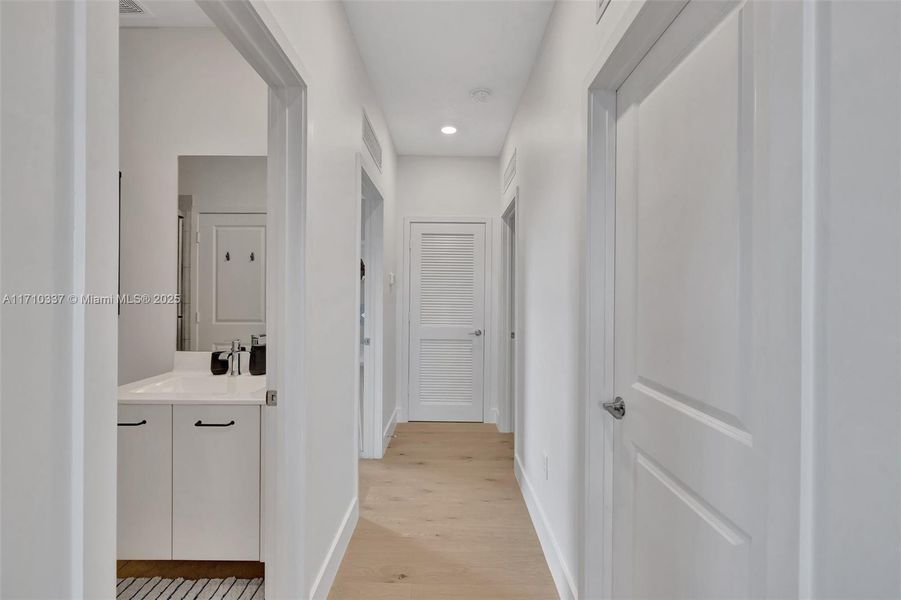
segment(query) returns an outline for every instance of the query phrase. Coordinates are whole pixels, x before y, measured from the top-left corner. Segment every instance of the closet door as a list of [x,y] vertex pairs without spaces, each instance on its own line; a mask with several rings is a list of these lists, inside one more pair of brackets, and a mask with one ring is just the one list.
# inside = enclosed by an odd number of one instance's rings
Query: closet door
[[485,225],[481,223],[412,223],[411,229],[410,350],[410,421],[452,421],[483,422],[485,317]]

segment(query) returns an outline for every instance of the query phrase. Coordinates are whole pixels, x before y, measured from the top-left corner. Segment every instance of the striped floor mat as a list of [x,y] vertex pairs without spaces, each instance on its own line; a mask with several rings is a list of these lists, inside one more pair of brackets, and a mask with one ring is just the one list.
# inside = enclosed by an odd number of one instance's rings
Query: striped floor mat
[[264,600],[264,584],[262,578],[250,579],[237,579],[233,577],[225,579],[209,579],[187,580],[182,578],[172,579],[164,579],[160,577],[151,578],[125,578],[117,580],[117,600]]

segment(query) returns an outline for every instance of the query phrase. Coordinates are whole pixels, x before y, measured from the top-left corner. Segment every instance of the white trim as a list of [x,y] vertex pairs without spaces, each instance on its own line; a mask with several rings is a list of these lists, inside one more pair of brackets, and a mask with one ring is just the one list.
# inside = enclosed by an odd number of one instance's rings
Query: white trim
[[307,421],[303,368],[281,368],[285,357],[291,357],[291,364],[305,365],[306,198],[307,138],[306,87],[309,80],[291,45],[263,3],[252,0],[198,0],[198,5],[269,86],[267,173],[267,340],[271,351],[266,361],[269,388],[278,390],[278,406],[263,409],[262,528],[263,534],[262,560],[266,562],[266,591],[272,598],[301,597],[307,589],[305,578]]
[[395,407],[384,429],[382,437],[382,454],[386,451],[395,432],[396,428],[399,409]]
[[485,228],[485,327],[485,358],[483,384],[483,422],[488,422],[489,400],[494,362],[497,354],[494,350],[498,333],[494,325],[493,310],[491,310],[494,286],[494,257],[492,221],[491,217],[445,216],[431,217],[404,217],[403,222],[402,270],[401,295],[401,311],[398,325],[399,357],[397,369],[398,403],[398,422],[407,422],[410,414],[409,375],[410,350],[409,345],[410,323],[409,319],[410,311],[411,228],[413,224],[428,223],[444,223],[483,224]]
[[519,456],[515,454],[514,461],[514,472],[542,549],[560,598],[564,600],[574,600],[579,597],[576,591],[577,587],[571,571],[566,562],[536,494],[521,464]]
[[315,600],[327,598],[356,526],[359,518],[359,508],[358,501],[355,496],[350,504],[331,544],[312,586],[308,597]]
[[[510,296],[514,295],[514,306],[520,306],[521,300],[517,284],[520,277],[516,276],[518,259],[514,249],[514,257],[517,261],[511,273],[510,255],[511,245],[518,248],[520,227],[516,226],[519,216],[519,186],[514,186],[513,191],[499,220],[500,234],[499,264],[496,270],[499,294],[497,314],[499,328],[497,353],[495,357],[496,367],[496,405],[498,430],[504,432],[515,432],[515,415],[518,365],[512,365],[513,374],[510,373],[510,353],[509,332],[514,331],[520,337],[515,320],[516,314],[510,314]],[[514,217],[514,227],[511,231],[509,223],[510,217]],[[517,288],[511,290],[511,282]],[[520,358],[514,357],[517,362]]]
[[[587,281],[583,370],[585,374],[584,437],[583,452],[584,484],[581,589],[584,598],[612,597],[613,441],[613,424],[599,404],[613,395],[613,349],[615,154],[616,91],[688,1],[656,2],[646,0],[628,4],[625,15],[621,18],[588,74],[584,86],[587,96],[588,161],[586,231],[584,247]],[[597,506],[604,507],[598,519]],[[591,367],[602,363],[603,369]]]
[[[356,218],[356,252],[358,262],[366,258],[367,273],[376,273],[378,277],[367,277],[368,290],[367,309],[370,338],[368,371],[364,366],[363,397],[363,410],[361,415],[359,408],[360,388],[359,365],[354,372],[354,394],[356,427],[354,433],[354,447],[358,447],[358,430],[362,432],[362,445],[361,454],[363,458],[380,459],[383,455],[382,433],[384,358],[384,214],[385,206],[384,195],[376,183],[369,165],[378,166],[358,151],[355,170],[357,199]],[[370,228],[367,235],[369,256],[363,257],[361,247],[362,232],[363,178],[364,174],[379,195],[378,205],[373,209],[374,219],[370,221]],[[356,326],[354,355],[358,357],[362,344],[360,328]],[[359,300],[362,286],[358,276],[355,282],[355,297]],[[359,302],[355,302],[353,320],[359,321]],[[367,372],[372,375],[365,378]]]
[[817,170],[816,120],[818,115],[816,99],[817,85],[817,30],[818,6],[813,0],[804,0],[802,6],[803,39],[802,44],[802,130],[801,247],[801,352],[799,518],[799,571],[798,594],[801,599],[814,598],[815,520],[816,386],[816,357],[817,245]]

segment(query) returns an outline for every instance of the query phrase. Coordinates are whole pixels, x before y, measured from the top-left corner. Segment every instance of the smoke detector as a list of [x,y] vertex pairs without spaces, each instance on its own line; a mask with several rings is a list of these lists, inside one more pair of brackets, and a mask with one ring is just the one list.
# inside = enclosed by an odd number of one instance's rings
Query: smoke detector
[[492,93],[490,89],[486,88],[476,88],[470,91],[470,95],[473,100],[478,103],[487,103]]
[[134,0],[119,0],[119,15],[137,15],[146,13],[146,11],[139,3]]

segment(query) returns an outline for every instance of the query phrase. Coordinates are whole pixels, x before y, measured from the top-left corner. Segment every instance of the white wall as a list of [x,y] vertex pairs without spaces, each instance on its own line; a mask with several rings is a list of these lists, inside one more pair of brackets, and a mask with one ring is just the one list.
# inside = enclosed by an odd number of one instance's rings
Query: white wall
[[[121,249],[121,293],[175,293],[177,281],[176,228],[178,187],[178,157],[185,155],[267,155],[267,86],[216,28],[121,29],[120,88],[120,168],[122,172]],[[176,344],[176,305],[123,305],[119,322],[119,384],[123,384],[170,370]]]
[[[355,291],[359,277],[357,216],[360,209],[356,155],[360,153],[384,199],[386,224],[394,216],[395,152],[340,2],[265,2],[258,5],[266,8],[291,44],[300,63],[298,70],[308,83],[308,146],[307,247],[309,254],[306,275],[307,345],[304,368],[309,429],[305,433],[308,450],[307,491],[306,580],[318,595],[324,595],[340,557],[330,555],[344,519],[356,502],[358,453],[355,420],[354,372],[358,369],[357,348],[358,305]],[[362,114],[364,107],[381,142],[384,156],[381,172],[375,168],[361,140]],[[394,271],[394,246],[384,247],[385,272]],[[391,296],[386,297],[386,318],[393,309]],[[392,349],[386,346],[386,370],[394,367],[389,362]]]
[[267,158],[263,156],[179,156],[178,161],[178,195],[192,195],[194,211],[199,213],[208,212],[267,212]]
[[817,4],[817,124],[816,333],[814,539],[813,597],[821,598],[901,598],[901,402],[901,166],[901,4],[894,2],[834,2]]
[[[546,518],[545,525],[552,539],[552,555],[562,566],[554,573],[558,588],[574,594],[579,580],[583,483],[584,353],[585,246],[587,137],[587,89],[589,72],[613,27],[625,11],[627,3],[612,2],[600,23],[596,25],[594,2],[557,2],[551,16],[541,50],[504,145],[496,177],[502,182],[503,170],[515,149],[517,153],[517,175],[498,205],[502,211],[518,185],[520,193],[517,206],[517,222],[520,302],[518,308],[517,340],[520,359],[521,414],[517,416],[516,456]],[[549,476],[546,481],[543,470],[543,452],[548,453]]]
[[[403,266],[404,219],[412,217],[485,217],[489,219],[488,230],[494,230],[499,212],[497,205],[499,186],[497,177],[498,161],[497,157],[459,157],[399,156],[397,174],[397,212],[394,226],[397,235],[393,241],[398,257],[397,276],[395,288],[397,296],[396,317],[398,339],[403,340],[405,319],[402,293],[405,275]],[[485,399],[488,418],[493,421],[497,404],[490,366],[486,361],[486,390]],[[408,401],[405,385],[398,385],[397,407],[400,420],[408,418]],[[408,376],[406,365],[401,356],[403,349],[399,344],[396,375],[398,382],[406,381]],[[485,310],[494,311],[497,291],[493,287],[488,290]],[[486,358],[489,354],[494,337],[486,337]],[[386,421],[396,406],[385,403]],[[489,259],[493,248],[488,247]],[[488,336],[498,332],[489,331]]]
[[[0,156],[0,285],[3,294],[48,293],[116,293],[116,202],[118,53],[117,48],[117,12],[114,3],[4,2],[0,4],[0,107]],[[111,596],[115,581],[116,373],[116,310],[113,304],[88,306],[66,302],[60,305],[2,305],[0,312],[0,482],[0,595],[4,598],[94,598]]]

